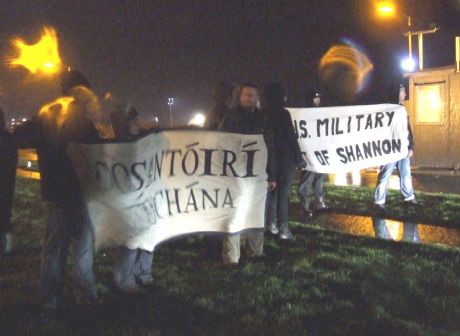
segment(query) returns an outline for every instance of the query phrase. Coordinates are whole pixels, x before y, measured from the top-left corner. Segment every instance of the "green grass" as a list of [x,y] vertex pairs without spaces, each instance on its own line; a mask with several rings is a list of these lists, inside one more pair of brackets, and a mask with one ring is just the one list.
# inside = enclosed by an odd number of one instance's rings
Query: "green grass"
[[[416,192],[416,198],[419,204],[417,207],[404,205],[399,191],[395,190],[389,190],[386,202],[387,212],[382,216],[389,219],[402,220],[408,220],[422,224],[439,225],[460,229],[460,195],[439,193]],[[334,212],[338,213],[368,216],[383,214],[374,208],[374,189],[366,187],[344,186],[325,185],[325,195],[328,205],[332,206]],[[296,193],[296,186],[294,186],[291,191],[293,203],[299,203]]]
[[[282,335],[460,335],[460,250],[387,241],[347,235],[327,231],[298,222],[292,222],[297,241],[286,245],[266,237],[266,262],[247,263],[234,270],[223,270],[218,262],[200,257],[199,252],[204,245],[202,239],[196,238],[167,243],[159,247],[154,258],[154,285],[141,294],[129,296],[111,290],[111,270],[115,260],[109,250],[98,255],[95,269],[103,304],[90,314],[83,314],[71,308],[66,313],[64,323],[49,327],[41,326],[39,318],[38,276],[40,238],[43,232],[44,210],[37,196],[38,189],[37,182],[18,179],[14,219],[17,249],[11,257],[0,257],[0,335],[12,335],[50,333],[72,335]],[[70,275],[66,285],[66,297],[71,299]]]

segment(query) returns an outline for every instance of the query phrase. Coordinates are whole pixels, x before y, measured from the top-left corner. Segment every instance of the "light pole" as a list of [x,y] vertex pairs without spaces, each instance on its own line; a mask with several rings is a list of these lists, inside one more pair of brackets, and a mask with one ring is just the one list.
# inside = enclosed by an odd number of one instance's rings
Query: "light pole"
[[174,103],[174,98],[170,97],[169,99],[168,97],[168,103],[170,115],[170,127],[174,126],[173,125],[173,122],[172,107]]
[[[424,66],[423,57],[423,35],[428,34],[435,33],[440,28],[438,27],[428,30],[412,32],[412,17],[403,13],[400,13],[400,16],[404,16],[407,20],[408,31],[403,35],[408,37],[408,45],[409,63],[412,64],[413,63],[412,40],[412,36],[414,35],[418,37],[419,61],[419,70],[423,70]],[[381,1],[377,3],[377,12],[380,16],[385,18],[392,17],[396,15],[396,8],[395,4],[391,1]]]
[[419,70],[423,70],[424,68],[423,44],[423,35],[426,34],[430,34],[435,33],[438,29],[439,31],[439,27],[435,27],[435,28],[427,30],[413,32],[409,31],[404,35],[408,37],[411,42],[411,36],[414,35],[418,37],[419,60]]

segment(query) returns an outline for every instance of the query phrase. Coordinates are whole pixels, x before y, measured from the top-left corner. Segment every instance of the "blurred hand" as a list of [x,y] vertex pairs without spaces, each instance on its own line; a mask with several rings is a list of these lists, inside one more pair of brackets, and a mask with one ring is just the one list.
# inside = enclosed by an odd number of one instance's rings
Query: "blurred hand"
[[268,182],[267,186],[267,190],[270,192],[276,189],[276,182]]
[[409,150],[407,158],[411,158],[413,155],[413,150]]
[[302,159],[302,160],[297,163],[296,165],[298,170],[302,170],[306,168],[307,166],[306,162],[304,162],[306,161]]

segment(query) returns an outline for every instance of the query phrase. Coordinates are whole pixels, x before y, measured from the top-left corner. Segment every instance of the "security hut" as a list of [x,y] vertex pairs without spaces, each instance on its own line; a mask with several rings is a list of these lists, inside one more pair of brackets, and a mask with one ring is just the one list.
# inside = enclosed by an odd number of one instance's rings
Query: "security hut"
[[409,79],[409,98],[406,102],[406,108],[410,118],[415,144],[415,151],[412,163],[414,167],[425,168],[460,169],[460,42],[458,36],[456,42],[456,65],[452,67],[437,68],[410,73],[406,75]]

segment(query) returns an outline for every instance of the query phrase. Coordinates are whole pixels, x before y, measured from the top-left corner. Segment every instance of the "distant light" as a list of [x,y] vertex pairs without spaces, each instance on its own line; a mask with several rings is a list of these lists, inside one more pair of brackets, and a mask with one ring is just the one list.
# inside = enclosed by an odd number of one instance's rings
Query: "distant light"
[[205,115],[202,113],[196,113],[190,120],[188,124],[189,125],[201,127],[203,127],[206,119]]
[[31,168],[32,166],[32,165],[31,161],[27,161],[27,168]]
[[407,59],[402,60],[401,65],[401,67],[404,71],[411,72],[415,69],[415,64],[416,66],[414,59],[410,58],[405,58]]
[[395,8],[395,4],[393,2],[389,1],[381,1],[377,3],[377,11],[380,16],[385,17],[390,17],[394,15],[396,10]]
[[23,117],[22,122],[26,122],[27,120],[28,119],[24,118]]
[[174,103],[174,98],[170,97],[169,99],[168,97],[168,105],[173,105]]

